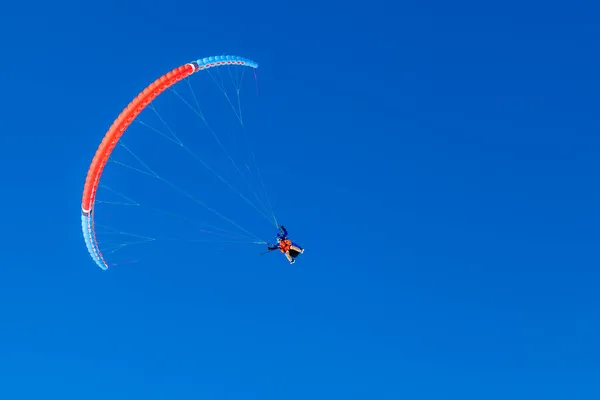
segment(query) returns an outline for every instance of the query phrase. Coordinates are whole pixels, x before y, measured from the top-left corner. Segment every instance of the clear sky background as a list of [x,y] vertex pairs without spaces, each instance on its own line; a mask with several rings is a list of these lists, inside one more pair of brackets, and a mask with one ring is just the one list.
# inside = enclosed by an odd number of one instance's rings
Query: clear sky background
[[[600,334],[598,282],[599,200],[599,8],[591,2],[450,2],[185,2],[33,2],[4,5],[0,18],[2,42],[2,241],[0,285],[0,399],[11,399],[600,399]],[[262,248],[241,247],[235,254],[205,247],[181,253],[163,246],[160,261],[125,265],[103,272],[93,264],[84,246],[80,228],[80,201],[86,171],[102,135],[129,100],[157,76],[189,60],[219,54],[235,54],[259,61],[258,82],[265,129],[255,135],[277,216],[307,250],[292,267],[281,255],[258,256]]]

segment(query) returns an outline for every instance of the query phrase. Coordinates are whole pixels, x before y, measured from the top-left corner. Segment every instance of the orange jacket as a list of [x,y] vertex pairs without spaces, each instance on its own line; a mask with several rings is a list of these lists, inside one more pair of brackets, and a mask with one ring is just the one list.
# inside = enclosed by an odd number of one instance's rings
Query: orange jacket
[[286,240],[282,240],[279,244],[280,251],[283,253],[285,253],[291,249],[292,244],[291,240],[287,239]]

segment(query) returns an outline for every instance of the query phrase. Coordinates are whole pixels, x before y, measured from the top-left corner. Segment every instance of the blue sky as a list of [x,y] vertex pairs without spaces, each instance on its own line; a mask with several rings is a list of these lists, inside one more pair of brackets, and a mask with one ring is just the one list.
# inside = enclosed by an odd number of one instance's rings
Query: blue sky
[[[329,2],[145,2],[120,3],[38,2],[6,6],[1,18],[4,164],[2,277],[0,281],[0,399],[60,398],[355,399],[597,399],[600,394],[598,295],[598,149],[598,9],[595,5],[522,2],[407,2],[402,4]],[[102,135],[129,100],[160,74],[188,61],[217,54],[235,54],[257,60],[261,130],[254,130],[259,156],[278,218],[307,250],[292,267],[279,255],[258,256],[262,248],[244,246],[227,251],[202,245],[186,251],[157,244],[155,260],[102,271],[89,259],[80,231],[79,210],[85,174]]]

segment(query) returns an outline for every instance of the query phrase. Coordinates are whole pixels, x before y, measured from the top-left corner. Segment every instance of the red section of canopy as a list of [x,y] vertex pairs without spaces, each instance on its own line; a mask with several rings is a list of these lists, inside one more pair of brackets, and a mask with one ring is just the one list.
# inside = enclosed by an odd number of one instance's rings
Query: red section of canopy
[[160,94],[174,84],[192,74],[196,71],[195,66],[191,64],[185,64],[167,73],[154,81],[137,96],[121,113],[108,130],[98,148],[92,161],[87,175],[82,198],[82,211],[86,214],[91,212],[95,199],[97,188],[104,168],[114,148],[124,132],[135,118],[141,113],[143,109],[155,99]]

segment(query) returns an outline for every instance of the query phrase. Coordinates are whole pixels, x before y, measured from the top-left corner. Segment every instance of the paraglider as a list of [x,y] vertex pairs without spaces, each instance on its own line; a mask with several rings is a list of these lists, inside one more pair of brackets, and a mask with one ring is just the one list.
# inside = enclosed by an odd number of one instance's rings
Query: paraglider
[[[177,246],[178,251],[186,251],[193,257],[200,253],[200,245],[205,250],[212,243],[218,244],[220,250],[228,246],[235,248],[244,245],[268,245],[269,251],[279,249],[291,263],[305,250],[287,238],[287,230],[278,224],[257,160],[248,128],[260,121],[250,112],[258,107],[258,102],[243,102],[243,96],[258,90],[256,78],[257,62],[233,54],[202,58],[182,65],[160,76],[135,96],[112,123],[99,144],[87,172],[81,202],[81,227],[85,244],[91,258],[103,271],[110,266],[157,260],[157,255],[168,254]],[[278,229],[277,244],[269,245],[257,231],[266,221]],[[250,91],[241,90],[246,84]]]
[[291,264],[295,264],[295,258],[300,254],[304,253],[304,248],[297,245],[287,238],[288,233],[285,227],[283,225],[279,227],[278,233],[276,238],[277,244],[268,244],[268,251],[271,251],[279,249],[286,257]]

